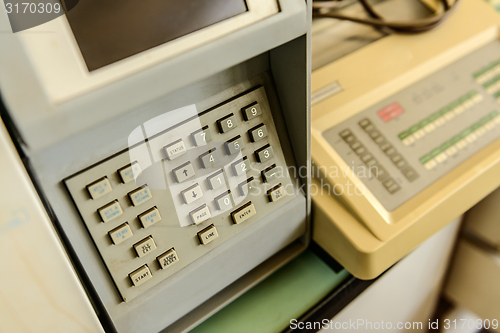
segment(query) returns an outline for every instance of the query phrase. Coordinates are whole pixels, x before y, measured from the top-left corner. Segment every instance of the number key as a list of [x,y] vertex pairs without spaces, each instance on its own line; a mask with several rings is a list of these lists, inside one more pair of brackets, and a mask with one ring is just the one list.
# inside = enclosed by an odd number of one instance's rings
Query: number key
[[254,103],[242,109],[244,119],[247,121],[252,119],[258,116],[262,113],[261,110],[260,106],[258,103]]
[[273,157],[274,156],[274,152],[272,147],[268,144],[263,147],[255,151],[255,154],[257,158],[258,162],[263,163],[267,161]]
[[210,130],[208,126],[204,126],[203,128],[199,130],[194,132],[191,134],[193,142],[197,146],[205,145],[207,141],[208,142],[212,140],[212,135]]
[[238,161],[232,164],[233,171],[235,176],[238,176],[243,174],[250,170],[250,163],[247,157],[246,156],[244,157]]
[[237,127],[238,125],[237,119],[233,113],[230,114],[223,118],[218,120],[217,123],[219,130],[221,133],[225,133]]
[[251,128],[248,132],[250,136],[251,141],[254,142],[258,141],[266,137],[267,137],[268,133],[267,128],[264,124],[259,124],[258,126]]
[[226,151],[228,155],[232,155],[237,153],[241,151],[241,149],[245,148],[245,145],[243,140],[240,135],[237,136],[225,142]]

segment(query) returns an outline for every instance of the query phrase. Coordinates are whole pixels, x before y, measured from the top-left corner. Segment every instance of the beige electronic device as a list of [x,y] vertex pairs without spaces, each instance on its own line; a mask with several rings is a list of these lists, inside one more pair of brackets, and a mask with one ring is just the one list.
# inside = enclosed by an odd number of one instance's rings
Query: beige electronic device
[[314,187],[310,190],[313,197],[313,240],[358,278],[367,279],[376,277],[445,225],[463,213],[495,189],[500,183],[500,103],[500,47],[499,34],[500,16],[481,0],[465,0],[442,26],[430,32],[417,35],[389,35],[313,72],[312,79],[312,148]]

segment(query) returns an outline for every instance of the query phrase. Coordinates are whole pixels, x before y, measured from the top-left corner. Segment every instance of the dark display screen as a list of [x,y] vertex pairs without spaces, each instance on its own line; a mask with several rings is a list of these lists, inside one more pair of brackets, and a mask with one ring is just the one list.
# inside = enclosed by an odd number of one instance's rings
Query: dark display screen
[[75,6],[73,0],[63,0],[66,7],[72,9],[66,12],[68,20],[89,70],[91,71],[175,39],[247,11],[246,0],[79,0]]

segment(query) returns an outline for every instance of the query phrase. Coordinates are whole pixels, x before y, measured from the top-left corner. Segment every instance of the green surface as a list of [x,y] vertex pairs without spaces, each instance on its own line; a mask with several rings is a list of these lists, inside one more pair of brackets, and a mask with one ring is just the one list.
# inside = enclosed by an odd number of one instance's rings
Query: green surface
[[311,251],[305,252],[241,296],[190,332],[197,333],[235,333],[256,333],[279,332],[288,327],[291,319],[298,318],[319,301],[349,276],[348,272],[344,270],[337,274]]

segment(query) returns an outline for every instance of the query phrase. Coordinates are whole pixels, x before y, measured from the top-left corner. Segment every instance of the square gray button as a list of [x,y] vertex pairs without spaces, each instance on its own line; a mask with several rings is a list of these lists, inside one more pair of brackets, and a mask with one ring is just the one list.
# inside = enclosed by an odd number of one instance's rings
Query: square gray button
[[207,152],[199,156],[199,158],[201,162],[203,168],[212,168],[219,162],[220,158],[220,157],[215,147]]
[[252,188],[253,187],[253,183],[254,177],[251,177],[246,180],[238,185],[241,197],[242,196],[247,196],[249,192]]
[[257,158],[257,160],[261,163],[263,163],[267,161],[273,157],[274,156],[274,152],[272,147],[269,144],[265,146],[254,152]]
[[248,131],[250,138],[252,142],[256,142],[266,137],[267,137],[268,133],[267,128],[264,124],[257,125],[259,126],[254,127]]
[[208,126],[204,126],[203,128],[199,130],[192,133],[191,135],[193,142],[196,146],[200,146],[204,145],[212,140],[212,135],[210,130]]
[[188,162],[172,170],[173,173],[177,182],[180,183],[194,176],[195,172],[191,162]]
[[262,177],[264,181],[265,182],[269,183],[273,181],[274,179],[278,178],[278,169],[276,168],[276,164],[274,164],[262,171]]
[[243,174],[250,170],[250,163],[247,157],[246,156],[244,157],[238,161],[232,164],[232,168],[235,176],[238,176]]
[[227,116],[217,121],[217,124],[221,133],[225,133],[237,127],[238,125],[237,119],[233,113],[232,113]]
[[210,188],[212,190],[222,186],[226,184],[226,182],[223,174],[223,170],[221,170],[216,173],[206,178]]
[[227,192],[215,198],[214,200],[218,209],[219,210],[223,211],[227,209],[232,208],[232,205],[230,191]]
[[242,109],[244,119],[247,121],[259,116],[262,113],[260,105],[258,103],[254,103],[254,104],[248,106]]
[[228,155],[232,155],[237,153],[241,151],[241,149],[245,148],[245,144],[243,139],[242,139],[240,135],[237,136],[225,142],[226,151]]

